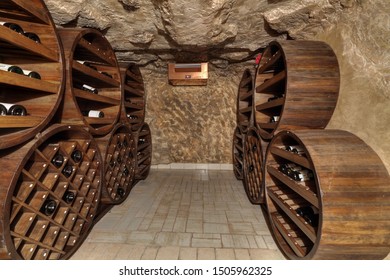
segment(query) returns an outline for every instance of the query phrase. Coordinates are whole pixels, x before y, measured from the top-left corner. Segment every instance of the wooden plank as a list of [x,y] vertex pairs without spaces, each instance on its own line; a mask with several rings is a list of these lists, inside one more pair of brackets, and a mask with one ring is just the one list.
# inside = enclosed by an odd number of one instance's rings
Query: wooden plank
[[45,119],[44,117],[30,116],[0,116],[0,128],[25,128],[34,127],[38,125]]
[[113,56],[109,55],[106,53],[101,51],[100,49],[83,38],[80,38],[79,43],[78,41],[78,46],[88,52],[95,57],[97,61],[103,61],[107,63],[112,66],[116,66],[116,62]]
[[117,120],[114,118],[106,118],[108,117],[100,118],[88,117],[84,117],[85,120],[91,125],[100,125],[111,124],[115,122]]
[[[286,70],[282,71],[271,78],[267,80],[263,83],[256,87],[256,92],[259,93],[269,90],[276,85],[281,82],[286,78]],[[282,93],[284,93],[283,91]]]
[[59,53],[53,50],[48,48],[44,45],[40,43],[37,43],[23,35],[16,32],[4,26],[0,25],[0,31],[2,40],[7,42],[18,48],[22,49],[35,55],[49,60],[55,62],[59,62]]
[[137,104],[128,102],[124,102],[124,105],[126,108],[139,110],[143,110],[144,108],[143,104],[139,105],[141,104]]
[[73,69],[78,71],[83,74],[96,79],[106,84],[114,87],[118,87],[120,86],[120,82],[103,74],[95,70],[76,61],[73,61],[72,67]]
[[137,75],[132,72],[128,70],[126,70],[126,76],[129,77],[139,83],[142,84],[143,82],[142,76]]
[[240,101],[244,101],[248,99],[249,98],[251,98],[254,92],[253,88],[252,90],[248,91],[244,93],[240,93],[239,101],[240,99]]
[[50,14],[48,10],[41,5],[38,6],[36,2],[32,1],[17,0],[13,0],[11,1],[17,5],[28,14],[29,14],[46,23],[46,24],[50,24]]
[[272,146],[270,150],[271,153],[275,155],[279,156],[287,160],[295,163],[304,167],[308,169],[313,170],[313,167],[311,163],[306,157],[290,152],[278,147]]
[[268,173],[274,176],[284,184],[296,193],[313,205],[318,208],[319,208],[319,198],[318,198],[316,193],[315,193],[307,186],[298,183],[293,180],[286,175],[279,171],[275,168],[271,166],[267,166],[267,169]]
[[59,90],[60,85],[52,83],[48,81],[31,78],[27,76],[6,71],[1,71],[0,69],[0,83],[12,86],[16,86],[34,90],[41,91],[52,94],[57,94]]
[[279,98],[274,100],[262,103],[256,103],[256,110],[258,110],[259,111],[268,109],[281,106],[284,104],[284,98]]
[[263,64],[259,68],[257,72],[260,73],[262,73],[266,71],[275,64],[276,61],[280,59],[282,55],[281,52],[282,51],[278,51]]
[[133,88],[127,85],[123,85],[125,92],[136,95],[137,96],[143,97],[144,95],[144,91],[139,89]]
[[73,92],[75,97],[93,101],[107,104],[116,105],[120,105],[120,100],[113,98],[105,96],[98,94],[91,93],[86,91],[74,88],[73,87]]

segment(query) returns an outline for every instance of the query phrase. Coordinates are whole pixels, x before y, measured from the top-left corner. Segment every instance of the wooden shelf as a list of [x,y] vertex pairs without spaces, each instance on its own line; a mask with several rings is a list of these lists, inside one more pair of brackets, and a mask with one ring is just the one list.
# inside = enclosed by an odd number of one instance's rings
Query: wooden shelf
[[261,63],[261,64],[257,71],[259,73],[263,73],[265,72],[274,66],[278,60],[283,58],[282,53],[281,51],[278,51],[275,53],[268,59],[263,63]]
[[141,75],[138,75],[132,72],[128,69],[126,71],[126,75],[129,76],[127,77],[132,79],[139,84],[143,83],[143,79]]
[[[152,157],[152,141],[150,128],[147,123],[143,123],[137,132],[136,142],[137,140],[136,155],[135,178],[137,180],[144,180],[148,176],[151,165]],[[145,139],[145,143],[139,144],[139,139]]]
[[276,147],[274,146],[270,148],[270,152],[275,155],[279,156],[291,162],[293,162],[306,168],[309,169],[313,170],[313,167],[307,157],[293,153],[279,147]]
[[242,94],[240,95],[239,100],[240,101],[244,101],[248,99],[252,100],[251,99],[254,92],[253,89],[251,90],[246,92],[246,91]]
[[104,96],[100,94],[96,94],[92,93],[82,90],[74,88],[73,90],[74,92],[74,96],[78,98],[82,98],[84,99],[107,104],[116,105],[120,105],[120,100],[115,99],[115,98]]
[[39,0],[30,1],[22,0],[5,0],[0,2],[0,15],[6,21],[18,23],[26,32],[36,33],[42,39],[40,44],[4,26],[0,26],[0,38],[1,62],[6,64],[19,66],[24,70],[34,71],[40,73],[41,79],[35,79],[27,76],[0,70],[0,82],[2,97],[2,102],[23,105],[27,110],[27,116],[20,117],[8,116],[2,117],[0,121],[0,128],[3,128],[0,134],[0,150],[16,146],[33,138],[50,122],[61,102],[64,83],[62,46],[58,39],[55,25],[44,2]]
[[279,107],[283,105],[284,104],[284,100],[283,98],[279,98],[277,99],[263,103],[257,104],[255,106],[257,111],[260,111],[276,107]]
[[74,70],[82,76],[76,75],[80,79],[84,77],[88,80],[92,78],[94,82],[98,84],[102,87],[119,87],[120,85],[121,84],[117,81],[105,75],[100,73],[97,71],[77,62],[78,61],[74,61],[72,65],[73,70]]
[[[78,50],[83,58],[86,58],[86,60],[99,62],[108,64],[109,65],[115,65],[116,63],[115,55],[110,51],[101,51],[101,50],[97,44],[92,44],[85,39],[84,38],[80,38],[78,42],[77,46],[83,50]],[[82,51],[84,50],[85,52]]]
[[278,87],[278,83],[280,83],[284,81],[286,77],[286,71],[281,71],[281,72],[277,74],[271,78],[266,81],[262,84],[256,87],[256,93],[269,92],[283,93],[284,92],[280,92],[280,88]]
[[[89,230],[99,204],[102,172],[101,158],[97,147],[92,137],[86,130],[79,126],[53,125],[39,135],[33,140],[2,156],[0,167],[12,170],[12,177],[4,178],[2,182],[7,182],[10,199],[0,201],[9,216],[8,235],[0,235],[2,241],[6,246],[11,259],[66,259],[80,246]],[[49,200],[54,201],[52,212],[45,213],[42,209]],[[62,172],[67,165],[72,167],[72,176],[67,176]],[[63,161],[57,161],[58,165],[53,165],[53,158],[58,155],[62,155]],[[80,160],[73,159],[72,155],[77,150],[81,155]],[[70,200],[64,199],[67,192],[73,193],[74,198]],[[5,201],[11,202],[4,205]]]

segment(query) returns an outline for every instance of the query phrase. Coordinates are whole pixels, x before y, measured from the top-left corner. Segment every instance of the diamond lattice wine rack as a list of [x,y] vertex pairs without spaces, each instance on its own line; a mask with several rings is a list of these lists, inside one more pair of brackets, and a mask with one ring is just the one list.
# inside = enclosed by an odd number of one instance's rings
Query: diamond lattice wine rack
[[90,230],[100,199],[103,170],[102,160],[96,143],[90,133],[78,126],[53,125],[25,145],[1,151],[0,167],[6,171],[0,179],[1,185],[0,192],[1,218],[0,239],[1,237],[0,258],[36,260],[41,259],[68,259],[81,244]]
[[145,180],[148,175],[151,167],[152,155],[152,140],[150,127],[147,123],[143,123],[141,127],[137,132],[136,137],[137,141],[136,148],[136,157],[135,176],[136,180]]

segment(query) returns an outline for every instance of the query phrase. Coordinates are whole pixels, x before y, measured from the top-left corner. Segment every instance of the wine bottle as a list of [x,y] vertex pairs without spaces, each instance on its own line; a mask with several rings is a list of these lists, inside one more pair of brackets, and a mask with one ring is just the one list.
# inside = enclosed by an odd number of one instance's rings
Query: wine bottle
[[296,169],[298,166],[296,164],[292,163],[283,163],[285,164],[280,164],[279,169],[281,172],[287,175],[289,175],[289,171],[290,173],[292,169],[295,168],[295,169],[293,170],[298,170]]
[[73,167],[69,165],[67,165],[63,168],[62,173],[63,175],[68,178],[72,175],[73,171]]
[[57,204],[55,200],[51,199],[47,199],[42,206],[40,210],[41,212],[47,216],[51,216],[55,211],[57,207]]
[[128,176],[129,175],[129,171],[127,167],[125,166],[123,170],[123,172],[124,176]]
[[114,77],[110,74],[104,71],[100,71],[100,73],[110,78],[112,78]]
[[86,66],[97,71],[97,68],[89,62],[88,61],[78,60],[77,61],[77,62]]
[[268,98],[268,102],[278,99],[285,97],[284,96],[284,94],[280,95],[278,95]]
[[21,105],[17,104],[5,103],[0,103],[1,104],[6,107],[7,111],[7,115],[23,116],[27,115],[27,111],[25,107]]
[[104,117],[104,112],[102,111],[94,110],[90,110],[88,111],[82,111],[82,115],[87,117],[102,118]]
[[96,94],[100,93],[98,92],[100,91],[96,88],[86,84],[80,83],[79,83],[76,82],[72,85],[76,88],[86,91]]
[[314,178],[313,174],[310,170],[304,169],[301,170],[299,170],[293,171],[292,178],[296,181],[308,181]]
[[37,43],[41,43],[39,36],[35,33],[31,32],[24,32],[23,35],[32,40],[36,42]]
[[118,188],[117,190],[117,194],[118,194],[120,198],[123,198],[125,194],[125,190],[122,188]]
[[273,123],[274,123],[280,120],[280,116],[273,116],[270,118],[270,122]]
[[58,153],[52,158],[52,160],[51,161],[53,165],[57,168],[61,167],[62,166],[64,162],[64,158],[62,154]]
[[23,69],[18,66],[8,64],[0,63],[0,70],[6,71],[14,73],[21,74],[23,75],[24,74]]
[[286,146],[286,151],[289,151],[299,155],[301,155],[305,153],[304,148],[298,145],[293,145],[289,146]]
[[83,156],[83,155],[81,151],[76,149],[76,150],[73,151],[71,155],[71,159],[72,158],[74,162],[78,163],[82,160]]
[[130,120],[134,120],[138,119],[138,116],[127,114],[127,116]]
[[313,206],[304,206],[296,209],[297,214],[301,216],[306,222],[314,227],[318,227],[319,215],[318,209]]
[[3,116],[7,115],[7,109],[4,105],[0,103],[0,115]]
[[15,23],[5,22],[0,22],[0,25],[2,25],[9,28],[10,29],[18,33],[23,34],[24,34],[24,32],[21,26]]
[[38,79],[40,80],[41,78],[40,74],[38,72],[27,70],[23,70],[23,74],[31,78]]
[[146,143],[146,139],[144,138],[139,138],[138,140],[138,144],[141,144]]
[[252,165],[250,165],[248,169],[249,169],[249,172],[253,172],[254,170],[254,166]]
[[62,198],[67,204],[71,204],[74,201],[75,197],[75,193],[71,191],[66,191],[63,196]]

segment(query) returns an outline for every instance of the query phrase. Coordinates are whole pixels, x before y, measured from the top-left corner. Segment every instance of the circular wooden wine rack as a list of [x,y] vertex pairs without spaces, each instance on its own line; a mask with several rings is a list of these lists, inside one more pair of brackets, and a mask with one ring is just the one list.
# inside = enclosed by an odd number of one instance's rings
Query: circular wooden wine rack
[[243,174],[244,162],[243,164],[244,158],[244,149],[243,149],[245,134],[243,134],[240,127],[236,125],[233,136],[232,155],[233,153],[233,170],[235,175],[238,180],[242,180],[243,178]]
[[273,236],[280,248],[289,259],[382,259],[387,256],[390,251],[390,176],[377,154],[359,138],[348,132],[340,130],[300,130],[295,132],[287,131],[277,133],[271,142],[267,153],[265,181],[266,199]]
[[143,78],[138,66],[134,64],[130,64],[127,68],[121,68],[122,80],[122,87],[124,99],[123,106],[124,104],[124,114],[123,118],[126,122],[131,124],[131,130],[136,131],[141,127],[144,122],[145,118],[145,106],[146,102],[145,97],[145,90],[144,85]]
[[110,134],[102,138],[95,138],[102,153],[102,157],[105,159],[104,164],[105,183],[102,192],[101,203],[108,204],[119,204],[125,200],[129,194],[135,178],[136,143],[129,124],[118,124]]
[[265,50],[258,66],[255,79],[254,110],[254,121],[264,139],[271,139],[276,132],[280,130],[312,128],[325,128],[333,113],[338,99],[340,79],[337,57],[329,45],[320,41],[298,41],[289,40],[285,41],[272,41]]
[[264,203],[263,169],[263,160],[266,148],[266,144],[261,138],[258,131],[255,127],[250,127],[244,139],[244,157],[243,182],[245,190],[249,199],[251,203],[256,204]]
[[237,123],[241,128],[244,133],[246,132],[252,121],[253,105],[252,107],[253,100],[253,96],[254,80],[251,71],[248,69],[246,69],[243,74],[239,85],[237,99]]
[[135,176],[136,180],[145,180],[148,175],[150,170],[152,157],[152,140],[150,128],[147,123],[143,123],[141,127],[138,131],[136,135],[137,142],[136,155],[136,159]]
[[[66,76],[67,78],[63,106],[60,112],[60,122],[66,124],[79,124],[87,126],[92,135],[104,135],[110,132],[114,127],[119,117],[122,105],[121,80],[119,68],[114,51],[105,37],[98,31],[94,29],[82,28],[61,28],[58,32],[62,40],[64,48],[66,67]],[[88,114],[89,111],[102,113],[104,115],[97,115]]]
[[[0,115],[0,149],[12,147],[27,141],[32,138],[48,124],[54,115],[62,99],[64,78],[64,67],[62,46],[57,35],[56,27],[44,2],[40,0],[5,0],[0,2],[1,21],[15,24],[22,28],[23,32],[19,33],[10,28],[0,24],[0,64],[17,66],[22,69],[23,73],[8,72],[7,67],[0,71],[0,102],[20,105],[26,108],[27,115]],[[32,33],[36,34],[41,42],[34,41],[27,36]],[[27,75],[30,71],[38,73],[40,77],[33,78]]]
[[101,180],[103,173],[103,168],[101,157],[96,144],[90,133],[78,126],[53,125],[36,138],[22,146],[2,151],[0,165],[3,170],[7,170],[1,178],[0,199],[1,210],[0,233],[1,242],[0,253],[0,258],[23,259],[33,260],[44,259],[66,259],[71,256],[87,236],[93,222],[99,203],[101,191]]

